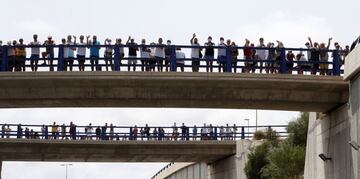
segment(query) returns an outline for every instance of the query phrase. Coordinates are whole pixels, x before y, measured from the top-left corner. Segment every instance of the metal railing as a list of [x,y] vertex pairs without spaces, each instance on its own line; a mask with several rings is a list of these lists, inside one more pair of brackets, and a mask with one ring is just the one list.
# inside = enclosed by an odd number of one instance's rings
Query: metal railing
[[[1,46],[2,52],[0,67],[0,71],[29,71],[29,67],[32,71],[64,71],[73,70],[74,67],[79,67],[80,72],[86,70],[101,71],[105,66],[106,70],[119,71],[169,71],[176,72],[179,67],[181,71],[206,72],[220,72],[247,73],[251,72],[258,73],[305,74],[310,74],[314,75],[318,74],[338,76],[343,74],[342,66],[344,58],[340,50],[319,49],[314,53],[314,49],[292,48],[267,48],[257,47],[219,46],[210,46],[214,51],[225,50],[226,56],[211,56],[199,55],[198,58],[183,58],[179,56],[180,50],[203,49],[209,48],[209,46],[169,45],[57,45],[49,46],[41,45],[37,46],[27,45],[17,45],[15,46]],[[89,55],[89,53],[84,57],[76,57],[66,58],[64,54],[69,49],[74,49],[79,48],[98,48],[101,53],[105,49],[111,49],[109,55],[97,56]],[[52,48],[53,54],[46,53],[38,56],[9,56],[7,51],[21,48],[23,49],[36,48]],[[125,56],[125,51],[131,48],[138,49],[140,53],[145,49],[151,50],[146,57],[142,56]],[[154,57],[155,48],[161,48],[168,53],[163,57]],[[266,59],[262,59],[256,55],[256,51],[265,51],[267,55]],[[246,57],[239,52],[245,50],[251,50],[253,54],[251,57]],[[294,56],[288,58],[288,51],[293,51]],[[37,64],[43,60],[44,64]],[[320,52],[324,58],[320,58]],[[297,57],[296,51],[300,56]],[[311,59],[305,58],[307,56]]]
[[168,141],[170,140],[175,141],[179,140],[188,141],[211,140],[233,140],[248,139],[252,138],[257,130],[261,130],[265,131],[269,129],[275,130],[278,137],[288,137],[286,130],[287,125],[255,126],[206,126],[199,127],[195,126],[191,127],[185,126],[170,127],[154,126],[89,126],[63,125],[34,125],[12,124],[0,124],[1,128],[0,133],[0,138],[27,139],[60,140],[109,140],[160,141]]

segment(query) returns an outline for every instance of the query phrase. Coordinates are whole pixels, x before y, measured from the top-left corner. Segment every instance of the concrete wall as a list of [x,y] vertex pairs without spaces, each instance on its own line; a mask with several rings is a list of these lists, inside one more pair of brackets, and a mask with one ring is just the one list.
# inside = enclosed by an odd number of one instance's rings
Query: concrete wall
[[247,156],[254,148],[262,143],[262,141],[260,141],[240,140],[242,141],[237,141],[237,154],[211,164],[209,169],[210,179],[246,179],[246,176],[244,171],[245,165],[248,159]]
[[[307,179],[315,179],[320,178],[325,179],[340,178],[345,179],[350,178],[354,178],[354,171],[352,165],[353,158],[351,152],[351,148],[348,142],[351,139],[350,132],[351,121],[348,115],[348,105],[344,105],[328,115],[317,113],[311,113],[309,123],[308,137],[306,153],[305,172],[304,177]],[[322,153],[327,157],[331,157],[332,159],[324,162],[318,155]]]
[[195,163],[185,167],[181,168],[181,169],[163,178],[164,179],[208,179],[208,167],[206,163]]

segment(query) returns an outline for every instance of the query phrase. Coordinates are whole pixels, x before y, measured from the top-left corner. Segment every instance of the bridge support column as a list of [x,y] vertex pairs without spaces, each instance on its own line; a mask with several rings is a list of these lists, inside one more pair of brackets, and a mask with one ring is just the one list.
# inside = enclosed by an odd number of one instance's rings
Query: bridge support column
[[1,177],[2,173],[2,161],[0,161],[0,179],[3,177]]
[[260,141],[240,140],[238,140],[236,146],[236,155],[234,155],[218,161],[209,165],[209,179],[247,179],[245,174],[244,171],[245,165],[248,159],[247,158],[248,153],[252,150],[249,149],[253,148],[258,145],[262,142]]

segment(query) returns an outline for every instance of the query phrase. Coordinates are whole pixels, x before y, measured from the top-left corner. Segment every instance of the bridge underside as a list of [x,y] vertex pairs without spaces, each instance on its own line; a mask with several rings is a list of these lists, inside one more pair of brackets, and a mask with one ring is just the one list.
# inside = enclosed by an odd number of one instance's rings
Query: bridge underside
[[203,162],[210,163],[230,156],[236,153],[236,141],[82,141],[60,140],[47,140],[11,139],[0,139],[0,160],[5,161],[54,161],[59,162],[63,161],[70,162]]
[[25,73],[0,73],[0,108],[57,107],[155,107],[178,108],[219,108],[242,109],[261,109],[327,112],[347,102],[348,98],[348,83],[343,81],[342,77],[320,76],[251,74],[211,73],[188,73],[126,72],[40,72],[34,73],[29,72]]

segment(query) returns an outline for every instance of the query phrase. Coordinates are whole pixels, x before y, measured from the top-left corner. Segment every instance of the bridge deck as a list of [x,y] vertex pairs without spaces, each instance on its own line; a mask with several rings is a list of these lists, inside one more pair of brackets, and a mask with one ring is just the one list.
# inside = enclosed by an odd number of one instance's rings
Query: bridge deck
[[347,102],[348,98],[348,83],[343,81],[342,77],[293,75],[278,74],[274,75],[262,74],[203,73],[195,73],[123,72],[45,72],[7,73],[0,73],[0,108],[9,108],[48,107],[155,107],[178,108],[211,108],[256,109],[305,111],[327,112]]
[[19,139],[0,139],[0,159],[4,161],[49,161],[84,162],[206,162],[210,163],[234,154],[236,153],[236,141],[93,141],[95,140],[89,141],[79,140],[75,141],[67,140],[41,140]]

